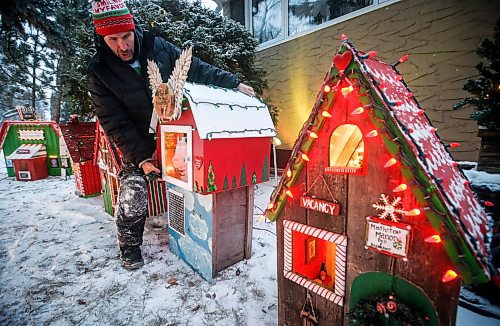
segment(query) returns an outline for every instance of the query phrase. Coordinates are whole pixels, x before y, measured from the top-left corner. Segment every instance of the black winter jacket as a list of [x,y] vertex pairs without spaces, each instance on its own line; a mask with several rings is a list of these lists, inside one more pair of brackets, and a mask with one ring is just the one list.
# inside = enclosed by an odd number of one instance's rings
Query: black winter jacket
[[[141,162],[151,157],[155,149],[154,134],[149,133],[149,126],[153,109],[151,94],[148,84],[147,69],[147,59],[152,59],[157,63],[164,81],[167,81],[174,67],[175,61],[180,55],[180,50],[172,44],[159,37],[155,37],[147,31],[143,31],[140,25],[136,23],[135,34],[135,58],[139,59],[141,66],[142,76],[138,75],[136,71],[127,63],[123,61],[114,54],[105,43],[102,37],[96,36],[97,53],[90,62],[88,66],[88,89],[91,95],[97,116],[102,126],[110,140],[115,143],[122,153],[124,159],[137,165]],[[212,66],[194,57],[186,80],[192,82],[213,85],[226,88],[235,88],[239,83],[238,78],[232,74]]]

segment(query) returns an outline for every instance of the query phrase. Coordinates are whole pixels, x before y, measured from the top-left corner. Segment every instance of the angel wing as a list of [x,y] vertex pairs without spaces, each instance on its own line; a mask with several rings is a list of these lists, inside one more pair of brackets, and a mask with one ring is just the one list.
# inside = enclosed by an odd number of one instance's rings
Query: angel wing
[[182,51],[179,58],[176,60],[174,68],[170,77],[167,83],[173,91],[175,105],[174,113],[171,118],[176,121],[180,117],[182,108],[183,88],[187,78],[188,73],[192,60],[192,45],[190,47]]
[[160,71],[157,65],[153,60],[147,59],[147,70],[149,81],[150,87],[152,91],[153,97],[159,85],[163,82],[162,79]]
[[[153,60],[147,59],[147,71],[149,80],[150,88],[152,92],[153,104],[154,102],[154,97],[159,85],[163,82],[159,68]],[[158,116],[155,110],[153,110],[151,119],[150,124],[149,133],[156,133],[156,127],[158,123]]]

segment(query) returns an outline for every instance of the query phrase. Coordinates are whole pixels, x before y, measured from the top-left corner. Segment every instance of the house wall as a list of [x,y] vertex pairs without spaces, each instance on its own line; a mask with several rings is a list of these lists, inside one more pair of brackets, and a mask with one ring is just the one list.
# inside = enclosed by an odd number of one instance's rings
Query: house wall
[[[191,161],[193,173],[193,191],[201,193],[214,193],[258,183],[269,181],[270,155],[270,149],[271,143],[269,137],[235,138],[218,138],[209,140],[201,139],[199,134],[196,129],[196,124],[191,110],[185,110],[179,119],[168,123],[168,125],[179,126],[190,126],[194,129],[192,135],[192,159]],[[212,165],[216,190],[208,191],[209,166]],[[162,152],[161,145],[158,145],[159,152]],[[255,182],[251,182],[255,173]]]
[[494,24],[499,17],[500,2],[492,0],[469,1],[465,0],[401,0],[401,1],[320,30],[262,50],[257,53],[257,60],[267,73],[269,87],[265,94],[281,110],[277,127],[282,149],[291,149],[302,124],[307,118],[315,100],[325,73],[340,45],[340,37],[343,32],[358,49],[366,51],[377,50],[379,60],[389,63],[395,62],[405,54],[410,53],[409,61],[398,67],[420,104],[424,108],[444,142],[458,141],[463,145],[450,151],[456,160],[477,160],[480,140],[476,135],[478,130],[476,123],[469,118],[470,109],[452,111],[452,105],[467,95],[462,88],[467,79],[478,75],[474,67],[480,60],[474,51],[484,37],[492,38]]
[[184,195],[185,215],[185,235],[181,235],[171,228],[168,228],[168,242],[170,251],[182,259],[203,277],[208,281],[212,280],[213,257],[212,255],[213,225],[212,221],[213,217],[213,195],[201,195],[197,194],[175,185],[169,184],[166,187]]

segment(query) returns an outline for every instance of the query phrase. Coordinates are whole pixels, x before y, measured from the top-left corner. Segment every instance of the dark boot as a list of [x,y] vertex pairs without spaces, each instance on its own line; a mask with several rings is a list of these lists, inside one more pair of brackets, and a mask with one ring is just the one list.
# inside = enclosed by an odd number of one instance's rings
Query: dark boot
[[139,246],[120,246],[120,258],[122,262],[122,266],[126,269],[128,270],[132,270],[140,268],[144,265],[144,262],[141,254],[141,250]]
[[146,217],[148,212],[147,207],[148,198],[146,181],[143,176],[142,171],[129,163],[123,163],[121,171],[119,175],[120,181],[120,187],[117,206],[115,213],[118,241],[120,248],[120,257],[124,268],[129,269],[137,269],[144,265],[144,262],[141,255],[140,245],[142,244],[142,239]]

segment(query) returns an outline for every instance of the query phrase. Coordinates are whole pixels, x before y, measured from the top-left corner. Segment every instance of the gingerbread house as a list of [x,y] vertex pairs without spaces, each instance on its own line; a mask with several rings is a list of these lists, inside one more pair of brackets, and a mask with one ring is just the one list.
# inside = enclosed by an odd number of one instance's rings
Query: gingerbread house
[[476,283],[487,281],[493,272],[490,268],[488,242],[491,234],[490,220],[459,167],[446,149],[459,144],[443,142],[397,69],[397,65],[405,61],[407,55],[391,66],[376,59],[376,52],[360,52],[345,38],[325,78],[310,115],[300,132],[284,173],[271,197],[265,215],[269,220],[277,222],[279,325],[365,325],[369,323],[384,325],[454,325],[461,282]]

